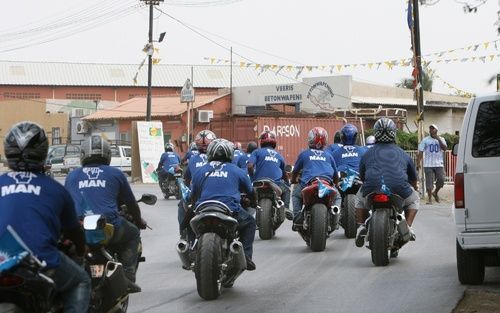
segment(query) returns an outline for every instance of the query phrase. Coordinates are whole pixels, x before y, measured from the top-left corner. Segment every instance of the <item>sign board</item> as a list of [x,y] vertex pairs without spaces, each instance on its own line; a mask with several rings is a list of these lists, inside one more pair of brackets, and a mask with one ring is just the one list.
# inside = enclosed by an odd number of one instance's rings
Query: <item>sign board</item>
[[181,90],[181,98],[180,102],[183,103],[187,103],[194,102],[195,98],[195,96],[194,89],[190,80],[191,79],[187,79],[182,89]]
[[137,130],[141,175],[143,183],[158,183],[158,177],[155,171],[161,156],[164,151],[164,140],[162,126],[162,122],[158,121],[145,121],[141,122],[137,122]]

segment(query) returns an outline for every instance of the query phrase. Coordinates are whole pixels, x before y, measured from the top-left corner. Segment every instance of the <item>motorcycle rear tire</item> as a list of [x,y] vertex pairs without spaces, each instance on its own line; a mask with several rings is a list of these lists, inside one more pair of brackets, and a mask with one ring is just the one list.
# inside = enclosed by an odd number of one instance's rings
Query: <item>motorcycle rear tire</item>
[[371,255],[372,261],[375,266],[384,266],[388,265],[389,261],[389,239],[390,227],[389,223],[390,213],[388,209],[381,209],[379,210],[375,210],[371,219],[369,223],[369,243],[371,251]]
[[355,238],[357,229],[356,220],[355,199],[356,195],[352,194],[346,194],[345,208],[344,212],[345,214],[343,228],[344,226],[344,233],[347,239],[348,238]]
[[272,214],[273,210],[272,203],[271,199],[264,198],[259,200],[259,204],[260,208],[258,212],[259,216],[259,237],[263,240],[268,240],[272,238],[274,233],[273,228],[273,216]]
[[317,203],[312,206],[311,211],[310,234],[311,232],[310,241],[310,247],[313,252],[317,252],[324,251],[326,246],[326,242],[328,227],[328,211],[326,206],[321,203]]
[[213,300],[218,298],[221,292],[221,273],[222,253],[222,241],[218,234],[212,233],[204,233],[199,239],[196,257],[195,275],[197,283],[197,289],[199,296],[205,300]]
[[14,304],[10,303],[0,303],[0,313],[25,313],[21,308]]

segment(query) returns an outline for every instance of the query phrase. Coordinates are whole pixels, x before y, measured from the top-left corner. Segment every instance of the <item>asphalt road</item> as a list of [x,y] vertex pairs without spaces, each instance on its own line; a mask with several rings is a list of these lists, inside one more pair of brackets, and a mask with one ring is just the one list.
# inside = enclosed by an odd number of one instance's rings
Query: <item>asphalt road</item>
[[397,259],[392,259],[388,267],[373,267],[368,249],[355,247],[353,240],[344,238],[342,229],[335,232],[327,242],[326,252],[311,253],[299,235],[291,231],[291,225],[288,220],[278,229],[276,238],[269,241],[261,241],[257,235],[254,245],[254,260],[257,266],[257,271],[242,273],[232,289],[224,289],[220,298],[214,301],[203,301],[197,294],[194,273],[183,270],[174,247],[178,239],[177,200],[162,200],[158,186],[137,184],[132,187],[137,197],[145,192],[156,193],[160,198],[155,206],[142,205],[143,215],[153,229],[142,232],[146,263],[141,264],[138,274],[138,282],[142,287],[142,293],[131,296],[129,312],[201,312],[205,313],[216,312],[287,312],[369,312],[373,313],[408,312],[451,312],[462,296],[465,288],[459,284],[456,272],[454,227],[449,204],[433,205],[422,205],[414,225],[418,241],[411,242],[402,249]]

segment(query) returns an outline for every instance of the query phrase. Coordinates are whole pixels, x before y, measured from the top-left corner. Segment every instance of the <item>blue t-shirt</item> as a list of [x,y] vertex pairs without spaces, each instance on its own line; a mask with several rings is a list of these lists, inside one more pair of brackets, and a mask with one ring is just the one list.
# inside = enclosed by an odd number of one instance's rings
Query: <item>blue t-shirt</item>
[[334,159],[337,166],[337,170],[340,172],[346,172],[349,168],[359,173],[359,164],[362,157],[366,150],[360,146],[354,145],[345,145],[340,147],[333,152],[332,155]]
[[299,181],[301,186],[305,187],[310,180],[316,177],[323,177],[333,181],[333,177],[337,175],[337,168],[334,160],[331,154],[327,153],[322,150],[311,149],[307,149],[302,151],[299,155],[297,160],[294,166],[293,173],[297,173],[302,170],[302,173]]
[[337,150],[343,147],[343,144],[339,143],[334,143],[325,148],[324,151],[331,154],[332,155]]
[[360,164],[360,177],[363,182],[362,189],[363,197],[371,193],[381,191],[382,181],[382,176],[386,186],[394,193],[404,198],[410,196],[413,191],[409,181],[418,181],[417,174],[411,157],[399,147],[394,144],[377,143],[374,147],[369,149],[362,158]]
[[202,154],[193,155],[190,160],[187,167],[184,177],[185,180],[191,180],[197,170],[207,163],[207,158],[206,154],[202,153]]
[[162,153],[159,163],[158,167],[162,166],[163,170],[167,173],[170,168],[171,167],[177,165],[181,163],[181,159],[177,153],[170,151],[169,151]]
[[240,168],[246,171],[247,171],[247,164],[249,159],[251,155],[250,153],[244,153],[239,157],[236,165]]
[[77,215],[81,218],[87,215],[98,214],[103,214],[106,218],[107,222],[112,224],[116,227],[120,226],[122,221],[118,211],[119,205],[127,203],[135,202],[135,197],[125,175],[119,169],[105,165],[88,165],[76,169],[69,173],[65,182],[65,187],[70,193],[75,203]]
[[57,245],[62,230],[75,228],[79,226],[79,222],[75,213],[74,204],[69,193],[65,190],[63,186],[51,178],[42,173],[36,172],[10,172],[0,176],[0,238],[6,230],[7,226],[11,225],[25,243],[39,259],[47,262],[47,268],[57,267],[60,263],[60,257]]
[[191,186],[192,195],[200,194],[196,202],[196,206],[203,201],[212,200],[216,200],[222,202],[228,206],[232,211],[237,212],[241,209],[240,201],[241,197],[240,193],[244,192],[250,195],[253,193],[253,188],[247,173],[230,162],[224,163],[213,161],[206,164],[202,167],[194,174]]
[[285,170],[285,160],[278,152],[271,148],[265,147],[253,151],[248,161],[248,164],[254,164],[254,173],[252,179],[254,181],[261,179],[267,178],[272,180],[276,182],[280,182],[284,176]]
[[185,154],[185,155],[182,160],[182,162],[189,161],[192,156],[200,154],[198,150],[191,150],[189,151]]
[[236,165],[238,164],[238,162],[239,158],[245,154],[245,153],[241,152],[243,151],[238,150],[234,150],[233,158],[232,163]]

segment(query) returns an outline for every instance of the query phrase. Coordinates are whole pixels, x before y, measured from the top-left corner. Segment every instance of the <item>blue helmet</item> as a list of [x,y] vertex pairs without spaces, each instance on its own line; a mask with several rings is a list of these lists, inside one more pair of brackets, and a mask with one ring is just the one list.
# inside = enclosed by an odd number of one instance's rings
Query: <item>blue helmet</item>
[[352,124],[348,124],[344,125],[340,132],[341,132],[341,140],[344,145],[354,145],[356,142],[356,140],[358,132],[357,127]]

